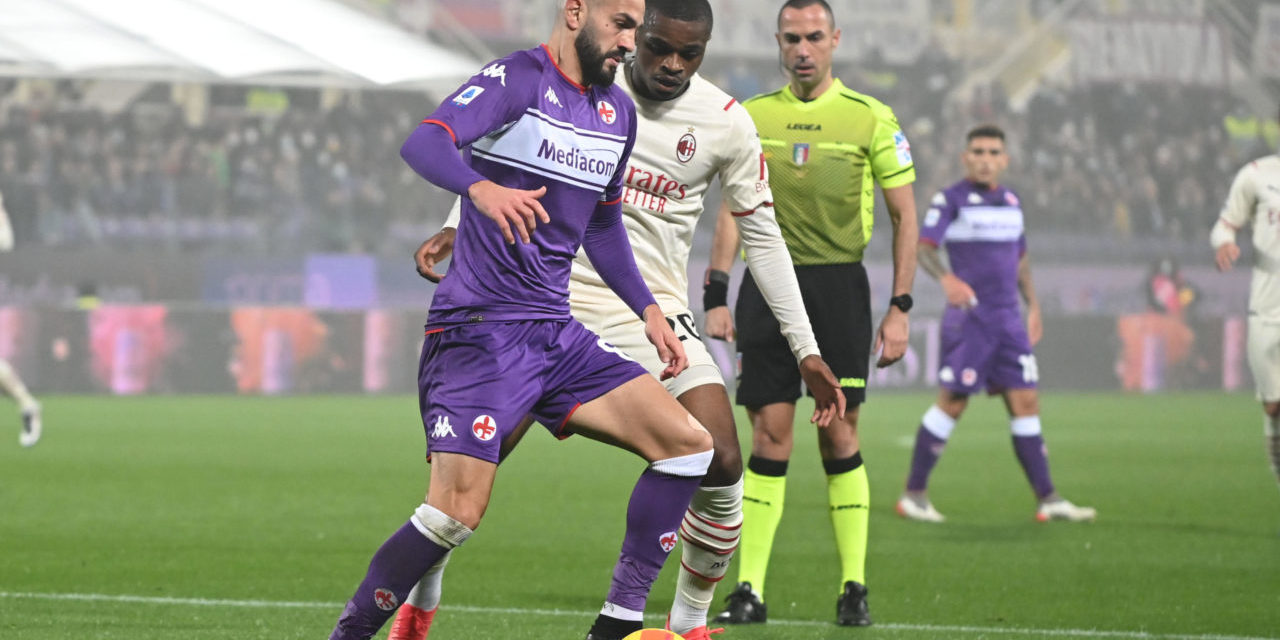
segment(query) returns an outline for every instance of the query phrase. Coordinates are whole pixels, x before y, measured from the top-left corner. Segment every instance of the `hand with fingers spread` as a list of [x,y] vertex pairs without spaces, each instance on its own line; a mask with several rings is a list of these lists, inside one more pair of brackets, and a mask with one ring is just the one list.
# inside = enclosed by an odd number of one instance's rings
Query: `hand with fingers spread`
[[806,386],[813,394],[815,401],[815,410],[810,422],[815,423],[822,429],[831,425],[833,421],[844,415],[846,408],[846,398],[839,381],[824,360],[819,355],[808,355],[800,363],[800,372]]
[[414,258],[417,271],[420,276],[435,283],[439,283],[445,274],[435,271],[435,267],[451,255],[456,235],[456,228],[446,227],[424,242],[414,253]]
[[660,361],[666,365],[660,376],[660,380],[667,380],[683,372],[688,366],[688,359],[682,344],[680,340],[657,305],[651,305],[644,310],[645,333],[646,337],[657,349]]
[[468,189],[468,196],[479,211],[498,225],[508,244],[514,244],[516,235],[526,244],[530,242],[530,235],[535,229],[538,222],[549,223],[551,219],[538,200],[547,192],[546,186],[533,190],[514,189],[502,186],[488,180],[482,180],[471,185]]

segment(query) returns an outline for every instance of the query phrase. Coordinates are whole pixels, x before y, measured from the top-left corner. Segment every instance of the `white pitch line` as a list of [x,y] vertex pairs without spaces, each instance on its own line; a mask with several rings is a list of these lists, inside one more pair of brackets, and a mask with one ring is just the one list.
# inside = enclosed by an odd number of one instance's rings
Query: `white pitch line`
[[[1211,634],[1167,634],[1136,631],[1085,629],[1046,629],[1019,627],[993,627],[897,623],[876,623],[876,628],[887,630],[920,631],[939,633],[1028,635],[1086,638],[1110,638],[1144,640],[1280,640],[1270,637]],[[335,602],[217,599],[69,593],[0,592],[0,599],[28,599],[91,602],[110,602],[245,608],[306,608],[339,610],[344,604]],[[485,607],[461,605],[442,605],[443,610],[473,613],[589,617],[597,612],[554,609]],[[770,619],[770,625],[809,627],[828,627],[831,623],[809,620]],[[645,616],[655,620],[664,620],[665,616],[659,615]]]

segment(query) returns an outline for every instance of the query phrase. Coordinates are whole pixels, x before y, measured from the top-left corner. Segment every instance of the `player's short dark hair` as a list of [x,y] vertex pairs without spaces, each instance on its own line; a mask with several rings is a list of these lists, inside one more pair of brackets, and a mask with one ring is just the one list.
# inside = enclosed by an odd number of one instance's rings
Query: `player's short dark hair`
[[966,141],[969,142],[977,138],[993,138],[998,139],[1004,142],[1006,138],[1005,132],[996,125],[986,124],[974,128],[967,133]]
[[713,14],[711,6],[708,0],[646,0],[646,16],[657,16],[687,22],[701,23],[705,22],[709,31],[713,26]]
[[777,24],[780,25],[783,11],[788,8],[799,9],[803,9],[813,5],[819,5],[824,9],[829,19],[830,23],[834,30],[834,13],[831,7],[826,0],[786,0],[780,8],[777,19]]

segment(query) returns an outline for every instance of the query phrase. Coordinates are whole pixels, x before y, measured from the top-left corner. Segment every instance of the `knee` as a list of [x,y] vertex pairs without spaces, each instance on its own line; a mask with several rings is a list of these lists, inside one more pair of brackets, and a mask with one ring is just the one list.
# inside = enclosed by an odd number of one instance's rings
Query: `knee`
[[474,526],[469,526],[456,517],[447,514],[438,508],[424,503],[416,509],[411,519],[412,524],[423,535],[433,542],[447,551],[459,546],[467,540],[474,531]]
[[715,439],[714,446],[714,455],[711,466],[708,472],[708,478],[726,483],[736,481],[743,473],[741,450],[735,438],[731,440]]

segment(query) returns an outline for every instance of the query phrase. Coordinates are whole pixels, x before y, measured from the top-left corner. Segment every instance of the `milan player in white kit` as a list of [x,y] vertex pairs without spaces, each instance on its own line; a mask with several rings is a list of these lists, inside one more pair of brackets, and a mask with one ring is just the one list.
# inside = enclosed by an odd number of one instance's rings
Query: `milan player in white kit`
[[1273,470],[1280,482],[1280,155],[1274,154],[1249,163],[1239,171],[1231,187],[1227,201],[1211,233],[1211,243],[1216,252],[1216,263],[1220,271],[1228,271],[1241,254],[1235,236],[1240,228],[1251,223],[1253,227],[1253,244],[1257,254],[1253,268],[1248,314],[1247,354],[1256,385],[1257,397],[1262,403],[1266,444]]
[[[637,140],[626,172],[623,219],[641,274],[685,347],[690,367],[677,377],[664,381],[670,393],[713,435],[716,453],[705,480],[693,499],[679,533],[684,543],[676,596],[667,625],[688,640],[708,639],[706,620],[716,583],[724,577],[738,541],[741,522],[742,464],[732,410],[719,369],[700,340],[687,299],[687,265],[697,219],[703,212],[703,199],[713,179],[719,176],[723,197],[737,221],[752,272],[772,275],[759,283],[785,334],[807,385],[815,392],[816,410],[811,420],[824,427],[845,411],[843,392],[819,351],[803,305],[791,262],[774,215],[771,191],[756,129],[748,113],[731,97],[696,74],[711,35],[712,15],[708,0],[648,0],[645,21],[638,31],[636,58],[620,71],[626,78],[617,82],[635,101],[638,117]],[[574,318],[655,373],[663,369],[634,317],[580,252],[571,272],[570,301]],[[433,570],[421,581],[399,613],[388,640],[422,640],[439,601],[441,571]],[[591,640],[617,640],[640,628],[642,612],[621,611],[607,603],[587,637]],[[434,266],[450,254],[457,225],[456,210],[442,231],[422,245],[415,256],[420,274],[438,281]]]
[[[20,446],[31,447],[39,441],[42,429],[40,405],[30,393],[21,379],[8,361],[0,359],[0,387],[18,403],[22,423],[19,439]],[[14,236],[7,212],[3,204],[3,198],[0,194],[0,251],[5,252],[12,250],[14,243]]]

